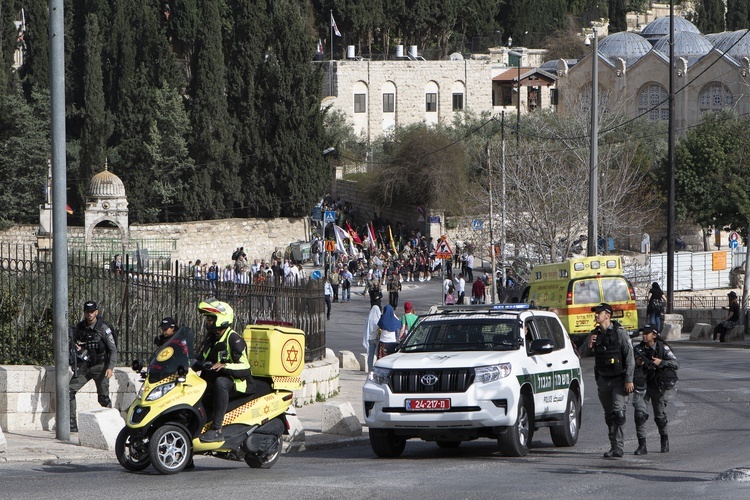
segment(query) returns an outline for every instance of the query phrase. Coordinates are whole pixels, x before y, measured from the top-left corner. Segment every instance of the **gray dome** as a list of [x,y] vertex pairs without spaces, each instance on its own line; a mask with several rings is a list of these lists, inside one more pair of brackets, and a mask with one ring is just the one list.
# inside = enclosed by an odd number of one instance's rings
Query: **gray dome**
[[[642,29],[640,33],[644,38],[651,39],[653,38],[658,39],[669,34],[670,28],[670,16],[654,19]],[[675,33],[682,32],[700,33],[697,27],[689,21],[681,17],[674,17],[674,27]]]
[[750,36],[745,36],[749,30],[739,30],[737,31],[720,33],[712,40],[714,47],[731,56],[738,61],[743,57],[750,57]]
[[[702,34],[684,31],[682,32],[675,32],[674,37],[674,53],[675,57],[682,57],[688,60],[688,66],[692,65],[706,55],[713,49],[713,45]],[[665,35],[654,46],[654,50],[658,51],[668,57],[669,55],[669,35]]]
[[114,174],[108,171],[105,166],[105,170],[93,176],[90,182],[89,188],[86,195],[90,197],[103,198],[118,198],[126,196],[124,185],[120,178]]
[[598,44],[598,49],[601,54],[614,62],[618,57],[624,59],[628,68],[652,49],[651,44],[642,37],[630,32],[618,32],[602,39]]

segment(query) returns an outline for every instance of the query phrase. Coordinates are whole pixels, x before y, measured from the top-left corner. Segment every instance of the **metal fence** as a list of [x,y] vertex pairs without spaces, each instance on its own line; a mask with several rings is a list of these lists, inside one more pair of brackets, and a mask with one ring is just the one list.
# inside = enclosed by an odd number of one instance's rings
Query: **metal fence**
[[[262,320],[283,321],[304,331],[306,336],[305,362],[323,358],[325,351],[325,306],[322,282],[304,278],[290,285],[273,278],[261,282],[244,284],[232,282],[197,280],[187,277],[180,262],[174,261],[165,269],[147,273],[110,271],[109,266],[111,255],[68,251],[68,303],[71,326],[81,319],[83,302],[94,299],[98,304],[101,316],[118,330],[118,364],[126,365],[134,359],[146,359],[154,352],[153,340],[159,332],[159,321],[166,316],[173,316],[179,325],[188,325],[196,331],[196,344],[202,337],[202,322],[197,312],[197,303],[211,297],[227,302],[235,309],[235,331],[241,332],[246,325]],[[52,263],[46,253],[0,245],[0,364],[19,365],[49,365],[54,363],[52,329]],[[133,269],[126,254],[123,269]]]

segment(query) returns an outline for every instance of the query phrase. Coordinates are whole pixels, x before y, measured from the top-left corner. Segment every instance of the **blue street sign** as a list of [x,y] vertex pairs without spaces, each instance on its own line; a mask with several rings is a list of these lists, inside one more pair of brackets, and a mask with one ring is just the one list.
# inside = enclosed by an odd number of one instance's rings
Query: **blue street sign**
[[738,246],[738,240],[730,240],[729,243],[729,247],[733,249],[737,248]]
[[483,221],[480,219],[474,219],[472,222],[472,228],[475,230],[482,230],[483,225]]
[[324,221],[327,225],[327,223],[335,223],[336,218],[335,215],[335,211],[326,211]]

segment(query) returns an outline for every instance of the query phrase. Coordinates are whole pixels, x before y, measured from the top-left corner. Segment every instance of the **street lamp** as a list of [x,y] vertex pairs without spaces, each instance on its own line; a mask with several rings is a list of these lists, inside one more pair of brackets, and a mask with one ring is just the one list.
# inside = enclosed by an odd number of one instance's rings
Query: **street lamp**
[[592,49],[592,80],[591,103],[591,128],[590,151],[589,192],[587,256],[596,256],[598,252],[598,145],[598,50],[597,29],[594,27],[592,35],[586,37],[585,41],[586,45],[593,44]]
[[[511,50],[507,52],[509,56],[518,57],[518,72],[516,80],[517,102],[517,122],[516,126],[517,142],[518,143],[520,139],[520,125],[521,103],[520,85],[521,79],[521,63],[523,55],[521,52],[513,51]],[[509,37],[509,47],[511,40]]]

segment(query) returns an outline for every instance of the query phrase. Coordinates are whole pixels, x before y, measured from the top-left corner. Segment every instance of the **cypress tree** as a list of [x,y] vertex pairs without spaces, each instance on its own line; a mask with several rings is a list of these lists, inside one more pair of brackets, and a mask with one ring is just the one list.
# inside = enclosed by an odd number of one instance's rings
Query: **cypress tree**
[[187,182],[191,189],[185,196],[185,208],[188,218],[201,220],[230,216],[235,205],[240,203],[241,187],[238,181],[236,159],[232,149],[232,136],[225,90],[227,86],[222,43],[222,23],[218,2],[201,2],[201,24],[198,31],[195,53],[196,63],[191,88],[190,116],[192,132],[189,142],[189,149],[197,167]]
[[77,195],[73,201],[81,207],[85,198],[85,187],[93,175],[102,169],[106,159],[106,144],[112,130],[111,125],[111,119],[105,110],[102,74],[101,52],[102,46],[97,14],[87,14],[85,24],[84,61],[82,125],[78,174]]
[[726,27],[728,31],[734,31],[750,27],[750,1],[746,0],[727,0]]
[[696,26],[703,34],[718,33],[725,31],[725,7],[724,0],[701,0],[697,6],[696,13],[697,19]]
[[50,83],[49,60],[49,35],[48,30],[49,26],[48,5],[47,0],[33,0],[28,3],[25,13],[27,24],[27,32],[25,37],[27,49],[25,63],[21,73],[27,97],[31,95],[34,89],[49,89]]
[[261,126],[264,136],[259,170],[263,177],[260,181],[266,194],[260,192],[257,199],[248,201],[254,204],[260,216],[298,216],[307,213],[312,203],[324,190],[331,176],[321,151],[326,147],[322,113],[319,102],[321,75],[310,63],[311,48],[315,42],[306,30],[303,2],[296,0],[269,0],[271,36],[268,43],[268,55],[260,70],[260,77],[262,96],[258,103],[264,108],[261,117]]

